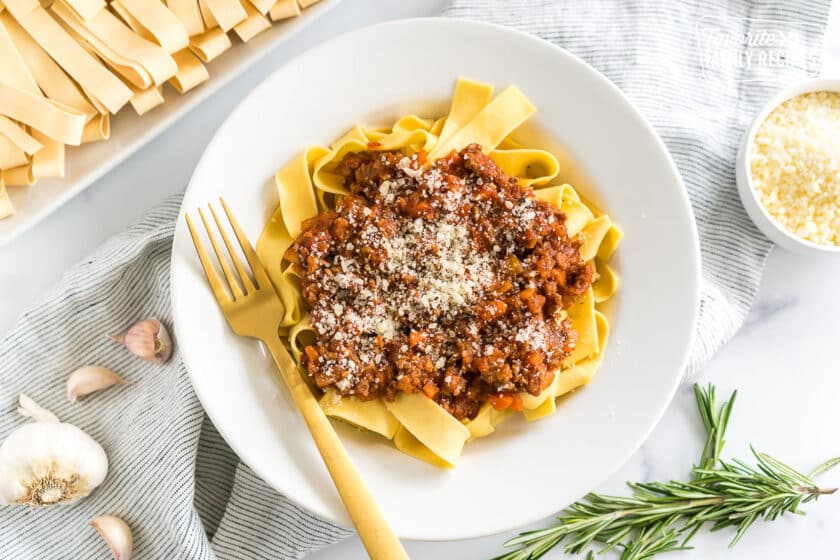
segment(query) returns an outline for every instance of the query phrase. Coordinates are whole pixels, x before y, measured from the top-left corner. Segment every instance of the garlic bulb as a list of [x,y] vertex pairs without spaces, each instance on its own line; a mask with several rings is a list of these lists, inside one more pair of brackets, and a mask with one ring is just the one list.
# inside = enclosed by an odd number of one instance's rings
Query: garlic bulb
[[116,384],[123,384],[127,383],[124,379],[114,372],[108,369],[97,366],[82,366],[73,372],[69,377],[66,384],[66,393],[67,397],[70,402],[76,402],[78,398],[99,390],[109,387]]
[[104,515],[91,520],[90,524],[94,527],[109,547],[113,555],[115,560],[129,560],[133,549],[133,538],[131,530],[127,524],[121,519],[115,516],[109,515]]
[[22,393],[19,398],[19,412],[35,420],[14,430],[0,446],[0,505],[28,505],[32,507],[70,503],[87,495],[104,480],[108,469],[108,459],[102,447],[87,434],[74,425],[60,422],[54,414],[38,405]]
[[130,352],[143,359],[160,364],[165,363],[170,358],[172,351],[171,339],[167,330],[161,322],[153,317],[135,324],[122,334],[118,335],[112,335],[111,338],[123,344]]

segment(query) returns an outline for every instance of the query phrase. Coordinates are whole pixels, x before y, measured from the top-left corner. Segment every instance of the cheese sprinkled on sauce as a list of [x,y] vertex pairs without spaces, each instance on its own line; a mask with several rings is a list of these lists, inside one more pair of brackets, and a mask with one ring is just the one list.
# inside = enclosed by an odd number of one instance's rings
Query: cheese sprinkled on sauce
[[593,268],[581,260],[577,241],[568,237],[563,214],[505,175],[478,145],[471,145],[425,168],[420,158],[395,152],[365,152],[346,156],[338,168],[350,193],[333,209],[307,224],[288,255],[299,275],[316,340],[304,348],[303,363],[319,387],[332,386],[338,393],[367,399],[421,391],[458,419],[471,418],[492,395],[525,391],[535,395],[546,388],[564,359],[575,347],[576,334],[565,312],[593,282]]

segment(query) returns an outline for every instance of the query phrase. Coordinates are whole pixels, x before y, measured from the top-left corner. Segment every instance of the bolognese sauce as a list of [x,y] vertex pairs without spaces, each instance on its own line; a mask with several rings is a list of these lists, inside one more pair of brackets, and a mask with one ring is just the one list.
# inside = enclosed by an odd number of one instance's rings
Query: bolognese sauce
[[337,168],[349,193],[332,209],[309,220],[286,256],[298,273],[316,337],[304,350],[302,361],[317,385],[365,400],[381,397],[391,401],[397,393],[421,391],[458,419],[473,418],[486,400],[498,408],[521,408],[520,391],[538,395],[549,385],[564,359],[574,349],[577,336],[565,312],[593,283],[593,268],[581,260],[578,241],[567,234],[564,212],[537,199],[531,189],[508,177],[475,143],[426,167],[423,152],[409,157],[399,152],[368,151],[346,155]]

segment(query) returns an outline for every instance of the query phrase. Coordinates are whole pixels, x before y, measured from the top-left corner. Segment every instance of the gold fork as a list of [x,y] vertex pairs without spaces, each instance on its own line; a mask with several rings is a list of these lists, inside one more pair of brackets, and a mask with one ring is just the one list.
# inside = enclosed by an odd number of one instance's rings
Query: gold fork
[[284,308],[253,248],[223,199],[219,198],[252,274],[253,280],[237,255],[213,206],[208,206],[236,272],[231,269],[204,213],[199,209],[200,216],[226,280],[226,289],[199,237],[188,214],[186,220],[199,258],[210,286],[230,326],[237,334],[258,339],[266,345],[275,361],[280,373],[304,419],[331,477],[369,555],[373,560],[391,560],[408,559],[408,555],[387,522],[333,428],[279,337],[278,329]]

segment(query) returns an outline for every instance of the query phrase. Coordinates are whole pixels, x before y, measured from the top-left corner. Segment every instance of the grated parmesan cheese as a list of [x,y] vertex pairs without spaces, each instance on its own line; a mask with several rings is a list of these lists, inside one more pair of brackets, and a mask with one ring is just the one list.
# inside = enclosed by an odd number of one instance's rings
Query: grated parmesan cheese
[[[479,375],[497,391],[537,390],[544,385],[546,368],[555,369],[573,346],[562,312],[564,301],[559,293],[544,310],[530,311],[530,302],[510,290],[542,290],[541,256],[570,246],[564,230],[550,225],[557,212],[502,175],[476,145],[463,151],[471,163],[462,167],[453,157],[449,164],[426,169],[417,157],[394,153],[381,161],[387,166],[350,187],[360,192],[342,201],[328,221],[322,221],[298,242],[298,258],[307,264],[301,282],[317,342],[314,355],[307,347],[307,365],[319,386],[332,385],[340,394],[370,397],[435,385],[448,397],[440,400],[450,413],[470,416],[471,412],[449,398],[462,395]],[[516,254],[522,271],[513,275],[510,269],[510,255]],[[557,265],[569,270],[582,270],[583,264],[565,263],[565,257]]]
[[750,156],[751,179],[759,200],[771,216],[786,229],[802,238],[822,245],[840,245],[840,92],[815,92],[792,98],[773,110],[757,130]]

